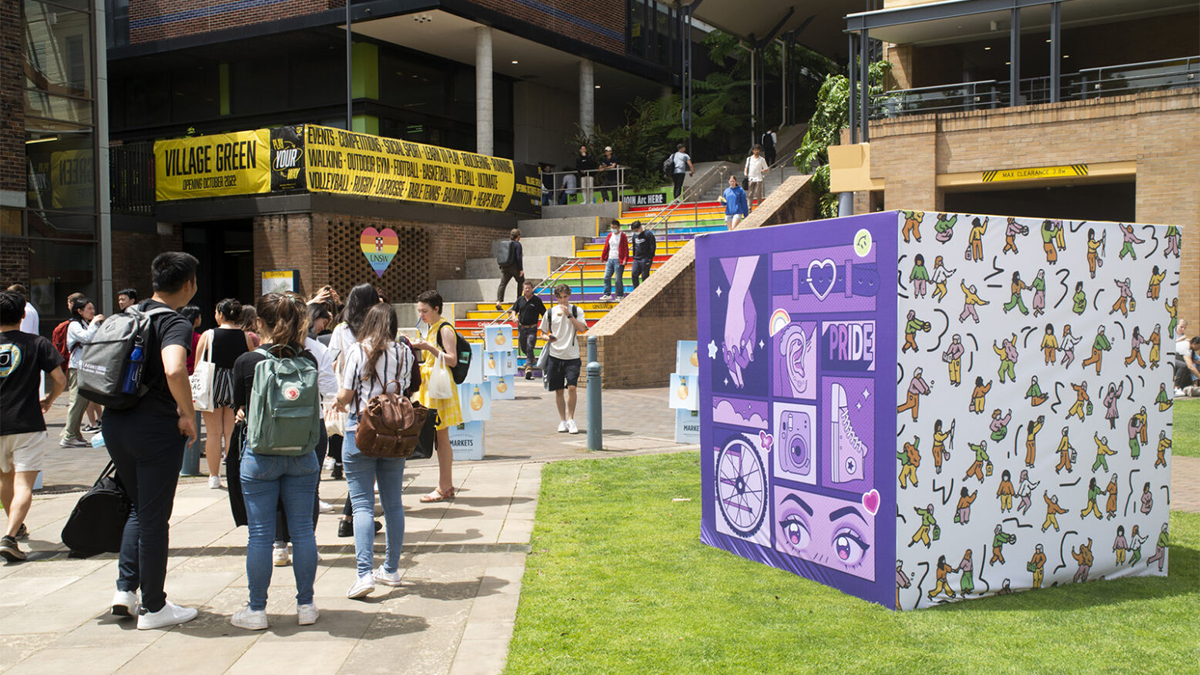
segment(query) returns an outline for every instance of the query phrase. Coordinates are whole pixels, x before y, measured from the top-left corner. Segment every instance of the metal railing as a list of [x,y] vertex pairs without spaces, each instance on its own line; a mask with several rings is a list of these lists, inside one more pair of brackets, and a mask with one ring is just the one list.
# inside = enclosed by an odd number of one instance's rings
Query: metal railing
[[155,212],[155,182],[153,143],[136,143],[110,147],[109,153],[110,191],[112,212],[133,215],[153,216]]
[[[576,203],[592,204],[597,192],[603,201],[606,193],[616,196],[612,201],[620,202],[623,191],[630,187],[625,181],[626,167],[618,165],[615,169],[578,171],[539,172],[543,179],[542,192],[543,205],[567,205],[572,197],[579,196],[582,200]],[[575,176],[574,185],[569,187],[564,184],[567,176]],[[552,188],[545,188],[545,177],[550,177]],[[616,183],[604,183],[615,173]],[[544,204],[549,198],[549,204]]]
[[[1158,90],[1200,85],[1200,56],[1193,56],[1083,69],[1076,73],[1061,75],[1059,85],[1059,101],[1081,100]],[[1010,106],[1011,94],[1008,80],[984,80],[972,82],[890,91],[871,97],[871,119],[882,119],[917,114],[958,112]],[[1018,87],[1019,105],[1047,103],[1053,99],[1050,76],[1021,78]]]

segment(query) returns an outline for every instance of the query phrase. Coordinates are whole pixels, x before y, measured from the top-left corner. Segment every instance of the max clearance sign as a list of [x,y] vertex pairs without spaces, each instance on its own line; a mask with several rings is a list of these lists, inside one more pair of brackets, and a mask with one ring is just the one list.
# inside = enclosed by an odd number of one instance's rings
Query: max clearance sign
[[507,159],[308,124],[305,128],[305,161],[308,190],[381,199],[410,201],[438,205],[492,211],[537,212],[541,188],[538,176]]
[[250,131],[159,141],[155,143],[156,199],[161,201],[265,193],[271,191],[271,171],[270,130],[262,129]]

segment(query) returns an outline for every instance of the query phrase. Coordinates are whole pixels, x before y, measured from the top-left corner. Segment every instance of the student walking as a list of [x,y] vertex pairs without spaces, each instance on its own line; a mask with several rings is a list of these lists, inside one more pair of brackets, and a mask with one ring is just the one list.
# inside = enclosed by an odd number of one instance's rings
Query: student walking
[[98,327],[104,319],[103,315],[97,314],[91,300],[81,295],[72,304],[70,321],[66,333],[66,346],[70,355],[67,385],[69,392],[69,406],[67,419],[59,441],[62,448],[80,448],[91,447],[89,442],[83,439],[81,427],[83,417],[90,404],[88,400],[78,394],[78,368],[80,367],[83,347],[91,341]]
[[606,239],[601,255],[601,260],[605,265],[604,290],[600,301],[608,301],[612,299],[611,293],[613,276],[616,275],[616,298],[618,302],[624,298],[623,270],[629,256],[628,241],[626,235],[620,229],[620,222],[615,219],[610,222],[610,233]]
[[525,281],[522,288],[523,293],[512,306],[512,311],[516,317],[518,326],[518,344],[526,359],[525,364],[525,379],[532,380],[532,372],[537,359],[535,355],[536,343],[538,332],[538,323],[547,310],[542,299],[534,294],[534,286],[532,282]]
[[763,145],[755,145],[752,150],[752,154],[745,160],[744,171],[748,184],[748,195],[751,205],[763,200],[763,184],[765,175],[769,172],[769,163],[762,155]]
[[227,454],[235,419],[233,366],[239,357],[257,347],[243,329],[244,309],[238,299],[226,298],[217,304],[214,314],[218,327],[204,333],[196,347],[197,358],[203,357],[211,346],[211,362],[214,366],[212,389],[213,410],[202,412],[207,432],[205,444],[205,451],[209,474],[209,489],[221,489],[220,469],[224,454]]
[[417,309],[420,318],[427,328],[421,339],[411,345],[416,349],[426,352],[420,366],[420,374],[422,386],[418,397],[420,404],[438,412],[439,422],[436,428],[436,451],[439,469],[438,486],[430,493],[422,497],[420,501],[426,503],[437,502],[454,497],[456,493],[452,478],[453,451],[449,439],[449,428],[464,423],[456,387],[450,398],[435,398],[430,395],[428,384],[435,368],[440,368],[439,359],[444,362],[445,367],[451,368],[457,364],[456,334],[452,326],[442,318],[443,300],[441,294],[434,290],[422,292],[417,298]]
[[555,392],[556,404],[560,418],[558,432],[577,434],[579,430],[573,418],[577,400],[577,385],[581,368],[581,362],[577,334],[587,330],[586,315],[582,307],[570,304],[571,288],[565,284],[559,284],[554,291],[556,303],[545,315],[542,321],[541,330],[546,336],[546,343],[543,348],[549,350],[547,365],[548,390]]
[[761,137],[760,142],[768,166],[774,165],[776,158],[776,149],[777,137],[772,128],[768,128]]
[[632,268],[631,272],[633,289],[635,289],[649,276],[655,255],[657,242],[654,233],[649,230],[644,230],[641,221],[635,221],[631,226],[632,235],[630,239],[632,251]]
[[[313,590],[318,556],[312,517],[320,464],[313,445],[299,454],[272,454],[273,448],[261,448],[256,452],[249,442],[254,429],[272,424],[271,420],[261,418],[253,397],[279,395],[288,400],[313,400],[312,419],[288,418],[288,424],[315,427],[320,424],[319,397],[316,392],[268,392],[272,385],[260,382],[256,391],[256,375],[265,376],[272,371],[257,368],[263,361],[302,360],[317,368],[317,359],[304,346],[308,314],[299,296],[269,293],[257,301],[258,331],[263,340],[261,348],[243,353],[236,359],[232,369],[232,401],[248,428],[240,459],[240,484],[245,503],[248,531],[246,562],[249,602],[232,616],[231,624],[250,631],[268,628],[266,606],[272,574],[272,545],[277,533],[276,520],[277,505],[282,503],[293,548],[298,624],[307,626],[316,622],[320,613],[313,601]],[[283,387],[301,387],[289,380]],[[311,429],[303,436],[312,437]]]
[[18,294],[24,304],[24,311],[25,315],[20,324],[20,331],[35,335],[40,334],[40,319],[39,314],[35,306],[29,300],[30,296],[28,291],[23,284],[13,284],[6,290]]
[[748,200],[745,190],[739,186],[736,176],[731,174],[728,181],[728,186],[723,192],[719,200],[725,207],[725,221],[727,229],[736,229],[740,221],[748,216],[749,210]]
[[673,170],[672,174],[673,186],[673,200],[679,200],[682,192],[682,188],[685,178],[689,175],[694,175],[694,168],[691,158],[686,151],[687,149],[685,144],[679,144],[675,153],[672,154],[670,160]]
[[[344,459],[350,502],[353,506],[353,523],[357,578],[346,593],[352,600],[371,594],[377,583],[397,587],[401,581],[398,565],[404,534],[404,516],[402,498],[405,459],[368,457],[359,451],[355,441],[359,416],[373,396],[392,391],[409,398],[420,387],[421,375],[413,348],[404,337],[397,338],[397,317],[391,306],[378,304],[369,310],[361,328],[360,341],[348,356],[340,384],[337,401],[339,408],[350,412],[344,449]],[[374,487],[377,482],[386,525],[384,561],[378,569],[374,568]]]
[[505,261],[500,264],[501,279],[498,287],[495,306],[497,310],[502,310],[503,297],[510,280],[515,279],[517,283],[517,289],[521,288],[525,280],[523,269],[523,249],[520,242],[521,234],[519,229],[515,228],[510,231],[510,241],[508,245],[508,254]]
[[[12,563],[26,558],[17,541],[28,534],[24,522],[32,502],[32,491],[38,472],[42,469],[46,434],[44,414],[64,389],[66,378],[58,367],[63,360],[47,338],[21,331],[21,324],[27,314],[25,297],[16,292],[0,292],[0,501],[7,516],[7,525],[0,543],[0,556]],[[42,374],[50,374],[52,390],[42,398],[40,387]]]
[[[117,590],[111,603],[113,615],[138,617],[138,629],[159,628],[190,621],[198,612],[167,601],[164,586],[168,560],[170,518],[186,443],[197,436],[186,366],[187,354],[191,344],[191,324],[176,312],[195,295],[197,259],[186,253],[168,252],[157,255],[152,264],[153,297],[137,306],[143,312],[167,309],[152,316],[141,380],[147,391],[134,407],[123,410],[105,409],[104,432],[107,450],[116,467],[118,476],[133,504],[123,535],[118,567]],[[139,613],[138,589],[143,613]]]

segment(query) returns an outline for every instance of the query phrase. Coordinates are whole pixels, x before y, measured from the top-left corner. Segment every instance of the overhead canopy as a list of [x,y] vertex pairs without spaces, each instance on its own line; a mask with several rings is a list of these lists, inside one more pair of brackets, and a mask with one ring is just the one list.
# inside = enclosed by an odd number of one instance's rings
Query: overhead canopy
[[847,53],[846,15],[863,9],[864,0],[676,0],[673,4],[677,7],[692,7],[695,19],[744,40],[754,42],[777,37],[794,30],[801,29],[797,35],[797,42],[829,58],[845,58]]

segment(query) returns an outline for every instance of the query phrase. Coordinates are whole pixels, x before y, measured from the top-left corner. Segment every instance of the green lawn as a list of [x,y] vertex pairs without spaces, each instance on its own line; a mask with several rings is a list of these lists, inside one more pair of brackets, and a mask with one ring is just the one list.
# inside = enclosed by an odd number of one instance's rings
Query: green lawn
[[1200,457],[1200,399],[1190,399],[1176,400],[1173,406],[1172,453],[1177,456]]
[[540,501],[507,668],[508,674],[539,673],[870,673],[1117,672],[1200,673],[1200,515],[1171,513],[1170,577],[1095,582],[990,598],[911,612],[894,612],[785,572],[754,563],[699,543],[699,453],[562,462],[545,466]]

